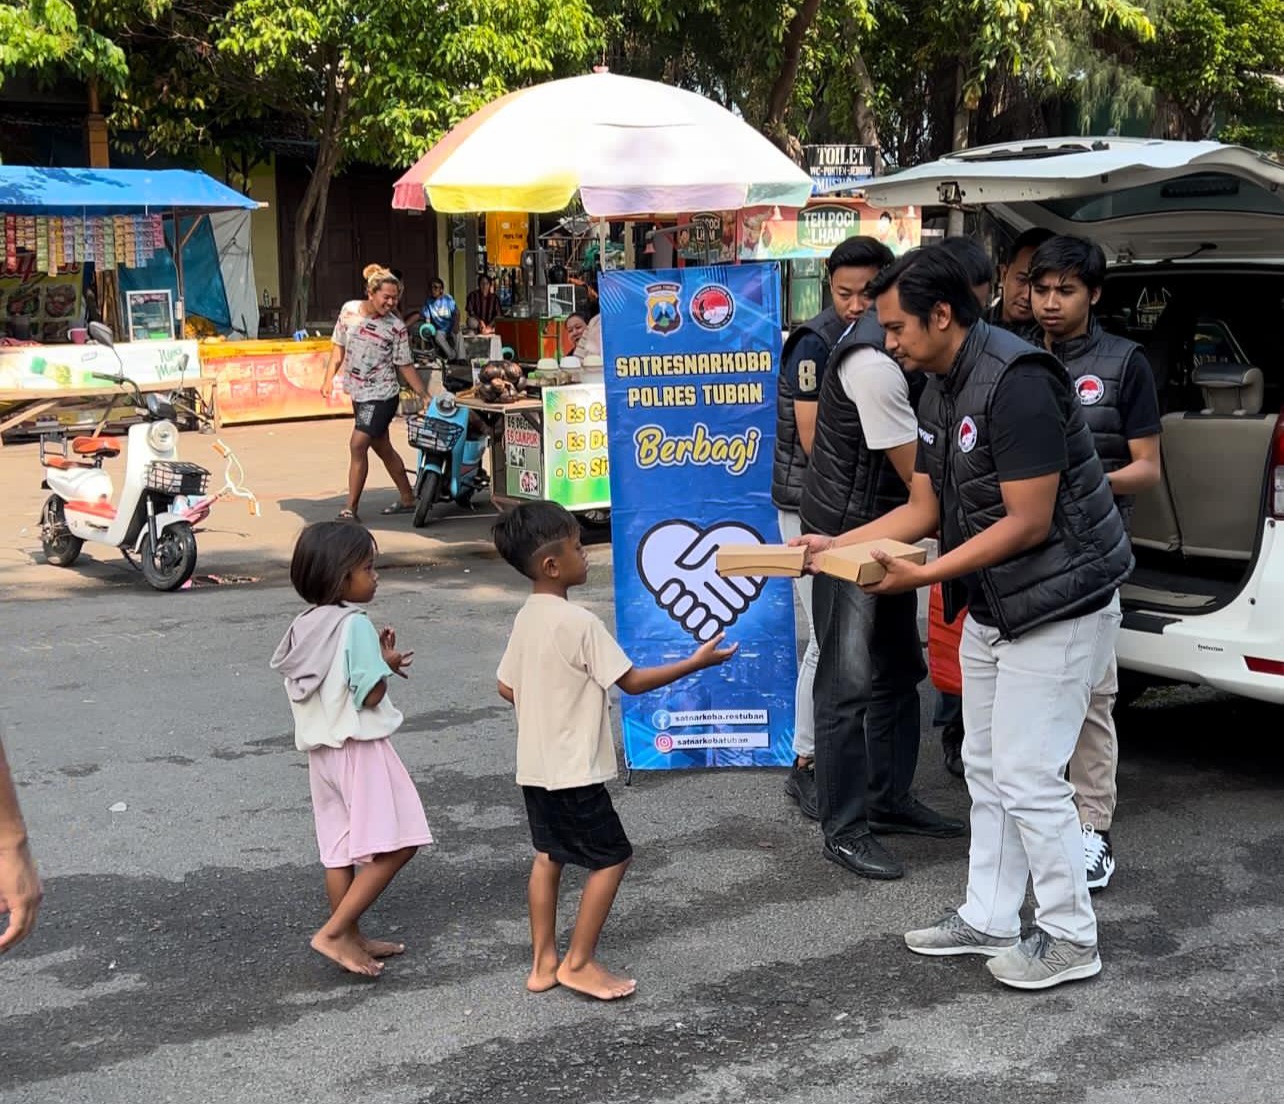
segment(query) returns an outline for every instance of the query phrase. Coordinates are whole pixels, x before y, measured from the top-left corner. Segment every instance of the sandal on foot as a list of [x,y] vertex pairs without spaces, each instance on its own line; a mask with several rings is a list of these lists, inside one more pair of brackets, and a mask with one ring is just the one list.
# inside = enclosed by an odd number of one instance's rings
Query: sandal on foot
[[385,508],[381,511],[382,515],[387,516],[411,513],[415,510],[417,504],[405,504],[399,502]]
[[360,520],[356,512],[348,508],[343,508],[336,516],[337,521],[359,522]]

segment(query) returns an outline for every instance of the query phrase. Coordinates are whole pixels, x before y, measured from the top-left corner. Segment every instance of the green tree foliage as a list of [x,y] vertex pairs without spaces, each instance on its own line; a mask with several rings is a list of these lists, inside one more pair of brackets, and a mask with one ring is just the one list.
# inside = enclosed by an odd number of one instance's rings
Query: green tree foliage
[[596,21],[584,0],[405,0],[397,5],[375,0],[235,0],[214,26],[217,61],[248,80],[232,93],[239,98],[248,86],[265,111],[295,122],[316,144],[316,163],[296,217],[291,316],[299,324],[306,311],[310,278],[323,231],[330,180],[351,159],[397,166],[412,163],[451,125],[511,88],[581,69],[596,42]]
[[1165,136],[1190,139],[1209,138],[1220,125],[1223,137],[1279,149],[1284,139],[1284,89],[1278,79],[1284,72],[1284,0],[1159,0],[1155,14],[1157,33],[1153,42],[1136,51],[1137,72],[1157,93],[1156,129]]
[[47,80],[67,74],[112,90],[124,87],[129,74],[126,52],[114,41],[114,33],[137,15],[151,13],[163,6],[163,0],[138,4],[105,0],[0,0],[0,82],[15,72],[26,72]]

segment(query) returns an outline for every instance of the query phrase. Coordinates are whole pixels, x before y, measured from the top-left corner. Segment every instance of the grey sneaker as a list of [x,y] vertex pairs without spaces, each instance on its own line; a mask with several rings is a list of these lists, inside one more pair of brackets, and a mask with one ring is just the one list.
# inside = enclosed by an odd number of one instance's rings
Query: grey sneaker
[[1045,989],[1069,981],[1093,977],[1101,971],[1101,962],[1095,945],[1084,945],[1056,938],[1039,927],[1016,946],[988,962],[987,967],[996,980],[1011,987],[1029,990]]
[[948,956],[970,954],[996,956],[1018,945],[1017,937],[996,937],[988,935],[970,926],[956,911],[948,914],[932,927],[908,932],[904,937],[907,947],[915,953],[928,956]]

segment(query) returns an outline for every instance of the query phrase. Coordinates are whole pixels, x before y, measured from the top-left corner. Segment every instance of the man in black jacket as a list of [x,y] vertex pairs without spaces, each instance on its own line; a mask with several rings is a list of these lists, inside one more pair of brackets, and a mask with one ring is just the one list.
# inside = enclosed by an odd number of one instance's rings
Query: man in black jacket
[[[1127,528],[1135,495],[1156,486],[1162,477],[1160,453],[1161,418],[1154,374],[1139,344],[1104,331],[1092,313],[1103,289],[1107,265],[1102,247],[1084,238],[1057,236],[1040,245],[1029,266],[1033,318],[1043,329],[1045,345],[1066,367],[1074,381],[1084,415]],[[1110,834],[1117,798],[1118,746],[1112,711],[1118,691],[1117,667],[1113,657],[1103,682],[1094,687],[1087,716],[1068,770],[1082,827],[1089,890],[1105,889],[1117,867]]]
[[[839,339],[869,304],[863,295],[869,282],[892,258],[886,247],[870,237],[852,237],[836,247],[826,262],[832,305],[792,332],[783,347],[778,381],[776,435],[771,496],[777,509],[781,538],[787,542],[802,533],[799,510],[816,428],[819,396],[828,360]],[[808,643],[797,674],[793,765],[785,784],[786,793],[797,802],[803,814],[813,820],[819,817],[815,768],[814,680],[819,651],[812,610],[812,580],[808,575],[796,581],[796,590],[808,624]]]
[[1040,330],[1034,318],[1031,300],[1029,268],[1036,250],[1054,235],[1052,231],[1039,227],[1030,227],[1017,236],[1008,250],[1006,262],[999,266],[1000,299],[991,319],[993,323],[1034,342],[1040,340]]
[[[909,949],[928,956],[981,954],[995,979],[1014,988],[1040,989],[1099,973],[1096,922],[1086,881],[1079,824],[1065,771],[1087,711],[1090,692],[1106,673],[1120,625],[1118,587],[1133,568],[1128,538],[1069,376],[1053,355],[983,322],[965,270],[944,249],[928,248],[909,254],[879,277],[871,288],[890,354],[931,374],[919,408],[919,447],[908,504],[840,538],[841,544],[883,537],[915,542],[939,530],[941,556],[925,566],[877,555],[887,575],[867,590],[878,595],[906,594],[936,582],[945,583],[946,620],[968,605],[960,656],[964,676],[965,764],[972,805],[967,901],[934,926],[905,934]],[[1031,877],[1037,904],[1033,934],[1020,940],[1020,912]],[[835,544],[830,539],[803,537],[812,554]]]
[[[917,626],[917,601],[913,594],[876,597],[863,593],[854,583],[819,575],[813,582],[813,613],[819,652],[814,685],[817,804],[824,837],[823,856],[860,876],[881,879],[900,878],[904,868],[875,835],[900,832],[942,837],[962,835],[964,824],[943,817],[911,796],[920,739],[920,704],[917,686],[925,674]],[[922,389],[922,376],[904,371],[883,350],[883,333],[873,312],[866,309],[835,348],[820,389],[816,430],[798,512],[803,532],[834,535],[878,517],[906,502],[917,437],[915,402]],[[862,243],[880,253],[884,265],[892,263],[891,253],[872,239],[849,239],[840,250]]]

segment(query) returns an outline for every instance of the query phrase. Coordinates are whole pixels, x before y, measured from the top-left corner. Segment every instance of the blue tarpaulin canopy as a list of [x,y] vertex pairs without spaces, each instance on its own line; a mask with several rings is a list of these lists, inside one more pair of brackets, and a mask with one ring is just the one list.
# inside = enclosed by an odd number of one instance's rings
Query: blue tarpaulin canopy
[[258,203],[197,170],[128,170],[73,168],[44,168],[0,165],[0,214],[68,216],[77,215],[188,214],[214,211],[258,208]]

